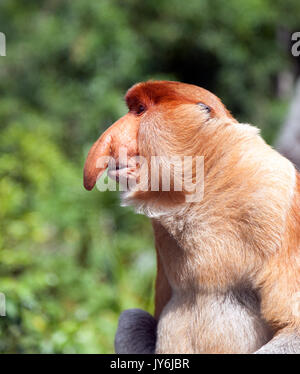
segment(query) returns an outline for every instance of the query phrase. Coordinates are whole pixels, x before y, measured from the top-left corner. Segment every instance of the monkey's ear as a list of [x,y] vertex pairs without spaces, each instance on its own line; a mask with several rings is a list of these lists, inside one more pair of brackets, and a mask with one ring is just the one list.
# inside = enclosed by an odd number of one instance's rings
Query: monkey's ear
[[212,109],[207,105],[201,102],[198,102],[197,105],[199,106],[209,114],[210,112],[211,114]]

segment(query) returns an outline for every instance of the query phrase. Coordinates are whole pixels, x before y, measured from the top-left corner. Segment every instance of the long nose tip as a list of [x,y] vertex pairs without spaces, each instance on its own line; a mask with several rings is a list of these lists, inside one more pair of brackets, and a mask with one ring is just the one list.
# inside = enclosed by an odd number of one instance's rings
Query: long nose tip
[[83,175],[83,184],[85,189],[89,191],[91,191],[95,185],[97,180],[97,170],[95,166],[95,168],[91,168],[93,161],[89,161],[89,155],[85,163]]
[[111,138],[110,131],[107,131],[94,143],[88,154],[84,167],[83,179],[84,181],[84,186],[88,191],[92,190],[96,183],[98,179],[105,170],[107,166],[107,161],[99,167],[97,164],[97,162],[100,157],[109,156],[111,149]]
[[89,191],[91,191],[95,185],[96,183],[96,179],[94,183],[94,178],[92,178],[84,173],[84,182],[83,184],[85,189]]

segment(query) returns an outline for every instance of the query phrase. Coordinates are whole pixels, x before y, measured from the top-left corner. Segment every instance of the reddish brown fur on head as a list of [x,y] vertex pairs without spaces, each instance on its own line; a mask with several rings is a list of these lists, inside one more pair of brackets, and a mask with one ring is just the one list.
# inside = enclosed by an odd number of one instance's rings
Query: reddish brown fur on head
[[232,118],[229,112],[222,103],[220,99],[210,92],[200,87],[194,85],[170,81],[149,81],[136,84],[130,89],[128,91],[125,98],[129,110],[135,110],[141,102],[143,104],[148,108],[158,104],[170,104],[174,106],[180,104],[188,103],[193,104],[200,102],[210,107],[213,116],[222,117],[227,116]]

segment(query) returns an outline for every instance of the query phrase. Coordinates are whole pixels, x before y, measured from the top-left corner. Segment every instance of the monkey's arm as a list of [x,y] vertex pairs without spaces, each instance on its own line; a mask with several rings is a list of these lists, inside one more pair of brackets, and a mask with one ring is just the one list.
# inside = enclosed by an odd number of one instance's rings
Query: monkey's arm
[[158,250],[157,251],[157,273],[155,287],[155,311],[154,315],[156,320],[158,321],[161,313],[165,306],[167,304],[171,297],[171,288],[168,281],[164,271],[160,256]]
[[[255,353],[264,354],[292,354],[296,353],[300,354],[300,268],[300,264],[298,260],[298,245],[290,245],[288,250],[284,250],[275,255],[267,264],[262,271],[260,278],[261,290],[261,313],[263,317],[270,325],[275,327],[275,336]],[[293,254],[293,248],[297,249]]]

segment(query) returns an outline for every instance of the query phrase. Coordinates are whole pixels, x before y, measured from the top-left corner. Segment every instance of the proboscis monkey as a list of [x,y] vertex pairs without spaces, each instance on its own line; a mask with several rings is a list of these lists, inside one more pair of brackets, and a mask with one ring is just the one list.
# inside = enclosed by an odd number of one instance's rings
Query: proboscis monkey
[[[137,211],[152,217],[157,255],[157,273],[154,317],[143,311],[135,309],[122,312],[114,344],[118,353],[300,353],[300,178],[292,163],[268,146],[260,136],[257,128],[236,121],[216,96],[204,89],[193,85],[166,81],[150,81],[134,85],[126,94],[126,101],[130,111],[105,131],[89,151],[84,170],[84,185],[90,191],[104,170],[108,167],[110,175],[119,181],[125,174],[125,181],[133,176],[139,180],[149,172],[152,156],[178,157],[192,156],[192,181],[195,181],[195,157],[204,156],[204,192],[199,201],[188,199],[192,192],[184,187],[177,191],[171,182],[169,191],[163,190],[160,178],[158,190],[142,189],[136,186],[122,195],[123,203],[133,205]],[[142,155],[147,161],[147,168],[123,162],[118,155],[119,148],[125,148],[129,158]],[[103,156],[110,156],[116,160],[117,169],[113,169]],[[175,167],[169,172],[176,178],[184,178]],[[162,168],[168,169],[168,163],[163,163]],[[147,180],[150,188],[151,173]]]

